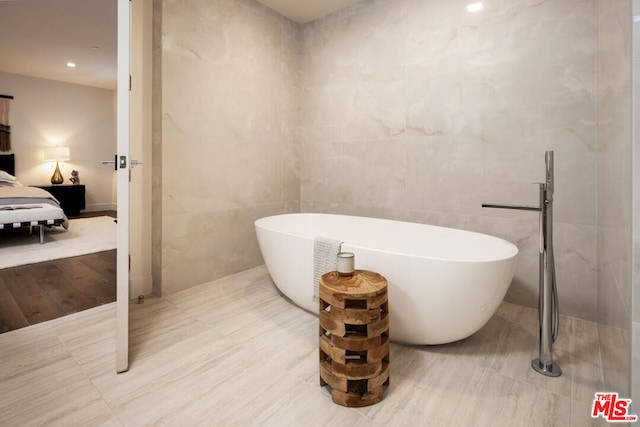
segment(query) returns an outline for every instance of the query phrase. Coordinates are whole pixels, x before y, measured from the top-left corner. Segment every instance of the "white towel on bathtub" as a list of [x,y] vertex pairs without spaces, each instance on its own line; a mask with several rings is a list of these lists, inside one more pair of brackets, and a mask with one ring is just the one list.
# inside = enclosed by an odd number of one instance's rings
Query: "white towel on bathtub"
[[338,240],[317,236],[314,241],[314,250],[313,289],[313,302],[319,302],[319,282],[322,275],[328,272],[336,270],[337,266],[337,256],[341,249],[342,242]]

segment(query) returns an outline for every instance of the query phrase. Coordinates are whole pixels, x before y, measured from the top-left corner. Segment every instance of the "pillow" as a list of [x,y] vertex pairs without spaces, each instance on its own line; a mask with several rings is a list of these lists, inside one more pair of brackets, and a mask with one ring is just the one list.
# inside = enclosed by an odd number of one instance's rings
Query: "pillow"
[[4,171],[1,171],[0,169],[0,182],[8,182],[10,183],[17,182],[17,178],[14,176]]
[[19,181],[9,182],[4,181],[0,181],[0,187],[22,187],[22,185]]

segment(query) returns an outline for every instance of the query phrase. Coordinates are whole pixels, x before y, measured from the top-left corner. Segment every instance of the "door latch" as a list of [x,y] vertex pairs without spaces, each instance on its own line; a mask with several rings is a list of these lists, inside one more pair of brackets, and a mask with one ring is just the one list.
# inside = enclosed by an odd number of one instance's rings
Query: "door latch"
[[114,160],[104,160],[103,159],[102,164],[107,165],[114,165],[114,170],[118,171],[117,170],[117,153],[114,157]]

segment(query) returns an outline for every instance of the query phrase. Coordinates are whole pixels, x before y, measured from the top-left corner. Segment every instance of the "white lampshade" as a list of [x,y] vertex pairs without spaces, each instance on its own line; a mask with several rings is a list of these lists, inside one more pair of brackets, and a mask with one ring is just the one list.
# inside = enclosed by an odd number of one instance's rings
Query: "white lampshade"
[[44,157],[45,161],[66,161],[70,160],[70,147],[64,147],[56,146],[54,147],[45,147],[44,152]]

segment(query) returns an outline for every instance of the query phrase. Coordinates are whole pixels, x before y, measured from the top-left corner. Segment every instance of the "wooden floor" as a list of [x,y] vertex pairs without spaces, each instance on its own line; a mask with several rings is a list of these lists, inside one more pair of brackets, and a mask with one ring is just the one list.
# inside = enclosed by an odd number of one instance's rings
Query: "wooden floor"
[[[115,301],[116,297],[116,249],[81,256],[4,269],[0,269],[0,333],[6,332],[81,311]],[[105,215],[115,216],[113,212],[89,213],[81,217]]]

